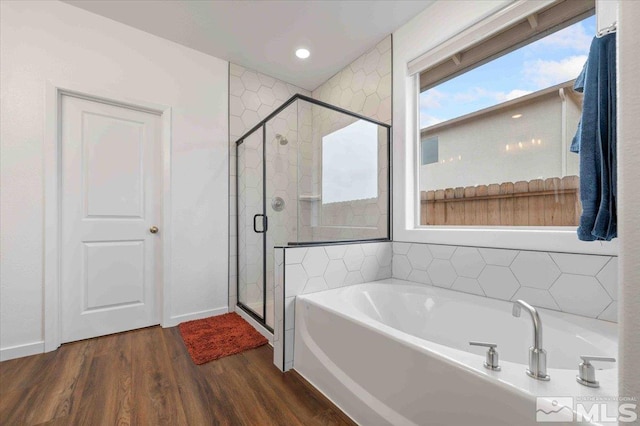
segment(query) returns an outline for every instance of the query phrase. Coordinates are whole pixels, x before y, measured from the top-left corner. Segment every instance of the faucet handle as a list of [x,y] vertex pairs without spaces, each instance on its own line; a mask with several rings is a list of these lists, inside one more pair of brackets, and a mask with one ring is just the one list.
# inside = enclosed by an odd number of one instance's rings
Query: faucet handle
[[590,363],[590,361],[595,361],[612,362],[616,362],[616,359],[612,357],[596,356],[591,356],[583,355],[579,357],[585,362],[583,363]]
[[599,388],[599,383],[595,377],[595,369],[589,361],[616,362],[616,359],[612,357],[594,356],[589,356],[585,355],[579,357],[584,361],[580,363],[578,367],[579,374],[576,377],[577,382],[582,385],[594,388]]
[[495,348],[497,348],[497,344],[493,343],[482,342],[476,341],[470,341],[469,344],[475,346],[487,347],[489,348],[486,354],[486,360],[484,363],[484,367],[491,370],[496,371],[500,371],[501,367],[499,365],[499,355]]
[[470,341],[469,344],[473,346],[476,346],[487,347],[491,349],[494,348],[496,348],[498,345],[494,343],[490,343],[477,341]]

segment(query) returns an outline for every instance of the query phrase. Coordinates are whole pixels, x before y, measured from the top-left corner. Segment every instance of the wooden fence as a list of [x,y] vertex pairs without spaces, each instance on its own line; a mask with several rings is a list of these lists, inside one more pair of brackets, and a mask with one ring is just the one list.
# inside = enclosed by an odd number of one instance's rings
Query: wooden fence
[[567,176],[563,178],[553,178],[485,185],[451,188],[421,192],[421,201],[420,224],[425,225],[481,225],[506,226],[577,226],[581,211],[579,196],[579,176]]

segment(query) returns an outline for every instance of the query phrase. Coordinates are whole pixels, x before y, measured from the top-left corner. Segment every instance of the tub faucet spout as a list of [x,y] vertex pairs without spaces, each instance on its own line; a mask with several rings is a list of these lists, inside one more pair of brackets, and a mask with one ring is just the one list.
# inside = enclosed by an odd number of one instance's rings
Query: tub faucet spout
[[548,374],[546,374],[546,352],[543,348],[542,343],[542,324],[540,318],[536,309],[523,300],[518,300],[514,303],[512,313],[514,317],[520,317],[522,308],[524,308],[530,315],[533,322],[534,334],[534,341],[533,346],[529,348],[529,367],[526,371],[529,376],[539,380],[549,380],[550,378]]

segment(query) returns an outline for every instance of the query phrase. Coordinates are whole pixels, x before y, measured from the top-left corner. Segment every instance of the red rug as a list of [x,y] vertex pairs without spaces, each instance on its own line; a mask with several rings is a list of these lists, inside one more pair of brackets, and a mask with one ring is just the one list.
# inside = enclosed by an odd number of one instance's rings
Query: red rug
[[229,313],[223,315],[185,322],[179,325],[179,330],[194,364],[200,365],[226,356],[235,354],[264,345],[269,341],[236,313]]

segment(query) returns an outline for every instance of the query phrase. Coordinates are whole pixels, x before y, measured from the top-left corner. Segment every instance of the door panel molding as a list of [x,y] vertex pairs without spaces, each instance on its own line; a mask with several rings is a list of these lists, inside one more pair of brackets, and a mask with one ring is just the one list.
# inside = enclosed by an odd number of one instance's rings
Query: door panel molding
[[160,169],[161,200],[155,202],[162,202],[161,246],[162,253],[157,257],[156,272],[156,306],[162,327],[171,325],[171,302],[170,298],[171,272],[170,264],[171,256],[171,126],[172,107],[127,98],[90,87],[80,87],[72,83],[63,83],[47,81],[46,85],[45,108],[44,172],[43,177],[44,198],[43,285],[43,324],[44,352],[53,351],[61,345],[61,301],[60,297],[61,251],[61,172],[61,111],[62,96],[68,96],[158,115],[160,119],[161,160]]

